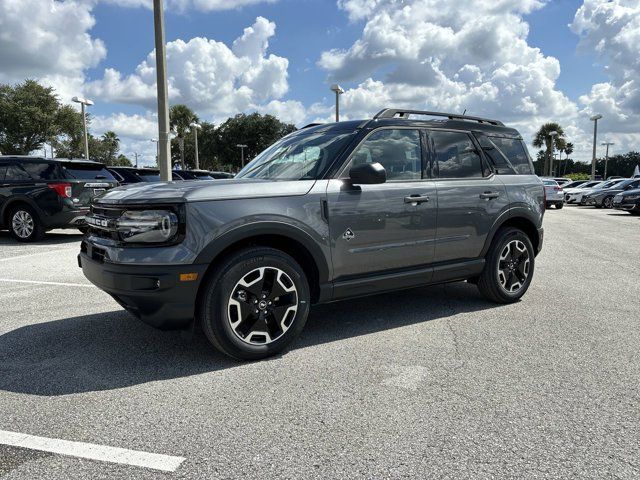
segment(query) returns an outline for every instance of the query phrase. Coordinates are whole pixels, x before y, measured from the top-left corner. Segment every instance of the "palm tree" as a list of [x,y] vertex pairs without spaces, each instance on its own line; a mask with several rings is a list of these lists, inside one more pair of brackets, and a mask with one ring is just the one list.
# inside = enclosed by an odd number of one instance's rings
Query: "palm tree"
[[574,144],[570,142],[569,141],[566,145],[564,150],[566,155],[563,172],[563,176],[566,172],[567,166],[569,156],[574,152]]
[[120,140],[115,132],[111,131],[106,131],[102,136],[101,141],[104,146],[106,164],[111,165],[115,162],[117,153],[119,149]]
[[184,139],[186,134],[190,129],[189,125],[193,122],[198,122],[198,117],[190,108],[182,104],[171,106],[170,111],[170,128],[177,134],[180,150],[181,167],[185,169],[184,150]]
[[[546,148],[546,153],[544,167],[542,174],[551,176],[552,164],[552,152],[554,147],[558,148],[564,145],[564,129],[557,123],[551,122],[542,125],[534,137],[533,146],[537,148]],[[557,134],[551,137],[550,133],[555,131]]]

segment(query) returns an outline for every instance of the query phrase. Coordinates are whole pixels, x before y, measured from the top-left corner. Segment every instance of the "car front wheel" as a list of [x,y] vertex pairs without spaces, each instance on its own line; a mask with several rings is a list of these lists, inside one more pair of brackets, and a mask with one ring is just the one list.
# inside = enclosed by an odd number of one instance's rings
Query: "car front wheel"
[[39,218],[32,208],[25,205],[20,205],[11,209],[8,216],[8,226],[13,237],[20,242],[33,242],[41,239],[44,234],[44,229]]
[[310,293],[307,279],[303,270],[293,258],[281,251],[264,247],[251,247],[235,253],[215,270],[203,287],[199,308],[199,320],[208,339],[218,350],[236,359],[256,360],[282,352],[299,334],[305,325],[309,309]]
[[477,285],[479,290],[487,299],[499,303],[512,303],[518,300],[525,294],[529,287],[534,273],[535,257],[533,247],[529,238],[523,231],[512,227],[500,229],[497,233],[488,252],[484,269],[479,278]]
[[613,197],[607,197],[603,199],[603,203],[602,203],[605,208],[609,209],[613,208]]

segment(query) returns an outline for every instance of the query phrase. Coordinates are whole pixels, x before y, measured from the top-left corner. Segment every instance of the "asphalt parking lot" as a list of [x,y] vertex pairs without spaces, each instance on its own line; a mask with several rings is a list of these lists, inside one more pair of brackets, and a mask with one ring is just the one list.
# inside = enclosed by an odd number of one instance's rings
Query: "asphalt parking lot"
[[500,307],[483,300],[472,285],[461,283],[419,289],[315,307],[304,332],[292,350],[279,357],[255,363],[236,363],[213,351],[204,339],[153,330],[126,314],[109,296],[88,284],[75,260],[81,236],[59,230],[38,245],[19,245],[0,232],[0,430],[179,458],[174,472],[0,445],[0,477],[9,479],[138,478],[483,478],[494,477],[545,478],[637,478],[640,474],[640,261],[640,218],[621,212],[569,207],[547,212],[545,246],[537,261],[533,285],[520,303]]

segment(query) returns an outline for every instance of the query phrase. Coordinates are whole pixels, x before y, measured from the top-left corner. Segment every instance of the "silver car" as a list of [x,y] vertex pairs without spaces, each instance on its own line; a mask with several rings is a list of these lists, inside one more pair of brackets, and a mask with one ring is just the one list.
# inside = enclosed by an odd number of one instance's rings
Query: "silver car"
[[564,192],[562,187],[554,180],[546,179],[542,179],[545,191],[546,207],[549,208],[552,204],[558,209],[562,209],[564,205]]

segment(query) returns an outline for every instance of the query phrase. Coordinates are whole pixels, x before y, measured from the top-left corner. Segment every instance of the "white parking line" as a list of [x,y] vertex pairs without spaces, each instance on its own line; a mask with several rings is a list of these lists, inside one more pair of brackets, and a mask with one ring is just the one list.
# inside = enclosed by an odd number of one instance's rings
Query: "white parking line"
[[95,287],[91,284],[69,283],[59,282],[37,281],[26,280],[10,279],[0,278],[0,282],[14,283],[37,284],[45,285],[64,286],[78,287],[91,288]]
[[170,472],[174,472],[186,458],[181,457],[158,454],[101,445],[57,439],[36,436],[13,432],[0,430],[0,444],[82,458],[107,462],[129,465]]
[[51,254],[55,252],[64,251],[70,249],[52,249],[54,250],[49,250],[25,255],[21,255],[9,257],[6,257],[0,258],[0,262],[7,261],[15,260],[40,255],[44,255]]

